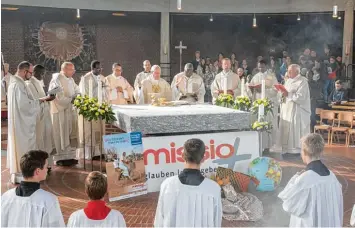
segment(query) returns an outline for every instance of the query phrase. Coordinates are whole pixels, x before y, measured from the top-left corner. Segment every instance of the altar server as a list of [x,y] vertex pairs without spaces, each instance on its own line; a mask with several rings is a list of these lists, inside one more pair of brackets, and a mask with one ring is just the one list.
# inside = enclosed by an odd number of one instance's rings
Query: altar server
[[[37,116],[36,129],[36,149],[44,151],[51,154],[54,148],[53,138],[52,131],[52,121],[50,111],[50,105],[47,101],[41,104],[41,109],[39,115]],[[26,84],[33,99],[38,99],[46,96],[43,86],[41,82],[45,73],[45,68],[41,65],[35,65],[33,71],[33,75],[26,83]],[[49,164],[52,165],[52,159],[50,156],[49,160]],[[53,95],[53,99],[55,98]]]
[[302,151],[301,156],[303,161],[306,165],[306,169],[292,177],[283,191],[278,195],[283,201],[283,209],[287,212],[291,214],[290,223],[290,227],[342,227],[343,223],[343,202],[342,187],[334,173],[325,166],[320,159],[324,149],[324,141],[321,135],[317,134],[310,134],[302,138]]
[[211,91],[213,99],[213,103],[214,105],[219,94],[226,92],[234,97],[236,97],[240,95],[240,89],[238,89],[240,83],[240,79],[238,75],[234,73],[231,69],[231,63],[230,59],[226,58],[225,57],[222,61],[222,67],[223,71],[216,75],[214,80],[211,86]]
[[194,73],[194,69],[193,64],[189,63],[187,63],[184,68],[184,72],[182,72],[176,75],[175,76],[171,84],[172,92],[172,99],[174,100],[178,100],[183,96],[188,95],[186,94],[191,94],[196,97],[196,102],[200,103],[204,103],[205,88],[202,77]]
[[[99,97],[98,91],[99,93],[99,82],[101,85],[101,92],[100,96],[102,97],[102,101],[108,101],[109,93],[109,89],[107,81],[105,77],[101,74],[102,70],[101,63],[95,59],[91,64],[91,71],[82,77],[79,86],[81,95],[85,95],[92,96],[94,99]],[[95,156],[100,156],[100,150],[99,141],[101,137],[100,132],[101,123],[98,121],[92,121],[92,134],[90,128],[91,130],[90,122],[85,120],[85,143],[86,159],[92,158],[91,153]],[[79,129],[79,133],[80,143],[84,142],[83,134],[84,136],[83,124],[83,120],[81,114],[78,119]],[[83,158],[84,152],[80,147],[77,154],[79,158]],[[92,143],[93,147],[91,152],[91,140],[93,141]]]
[[146,79],[142,82],[142,90],[144,98],[144,103],[147,104],[151,104],[152,100],[152,95],[156,96],[158,98],[165,98],[167,102],[168,101],[171,101],[172,94],[171,89],[169,83],[165,80],[161,78],[161,69],[158,65],[154,65],[151,69],[152,73],[152,77],[150,77]]
[[145,60],[143,63],[143,65],[144,71],[140,72],[136,77],[134,84],[134,97],[137,104],[144,104],[144,98],[143,93],[141,88],[142,86],[142,81],[152,76],[151,68],[151,64],[149,60]]
[[85,191],[88,196],[90,200],[85,208],[74,212],[69,218],[68,222],[67,227],[126,227],[125,219],[122,214],[118,211],[110,208],[105,205],[104,197],[107,192],[107,178],[100,172],[96,171],[89,173],[85,181]]
[[77,127],[75,126],[77,122],[77,116],[74,112],[72,104],[76,96],[80,93],[79,88],[72,77],[74,75],[75,71],[74,65],[70,62],[64,62],[61,66],[61,72],[59,73],[53,74],[53,77],[49,85],[49,90],[57,87],[61,87],[62,91],[57,94],[55,100],[51,104],[51,111],[54,141],[56,152],[53,159],[57,164],[66,163],[76,163],[75,159],[76,155],[75,149],[71,148],[71,139],[77,135]]
[[310,95],[308,81],[306,78],[300,75],[300,69],[299,65],[293,64],[288,67],[288,75],[289,79],[286,80],[285,85],[285,91],[282,92],[283,98],[283,103],[281,104],[280,119],[278,135],[277,140],[277,145],[282,148],[282,153],[287,153],[300,154],[300,139],[304,136],[310,133],[310,117],[311,113],[310,106]]
[[109,91],[109,102],[112,104],[120,105],[124,104],[133,103],[133,89],[131,85],[129,83],[122,75],[122,67],[119,63],[114,63],[112,67],[112,69],[113,73],[110,75],[106,77],[107,83],[108,81]]
[[48,153],[41,151],[30,151],[21,157],[20,165],[22,174],[24,179],[18,187],[9,190],[2,195],[1,200],[1,227],[65,227],[63,217],[57,197],[55,195],[40,188],[40,182],[46,179],[48,167]]
[[276,144],[276,141],[278,129],[278,114],[279,104],[278,93],[274,86],[278,83],[277,79],[274,73],[268,73],[265,60],[261,60],[258,64],[259,73],[254,76],[249,84],[253,86],[260,85],[260,88],[253,88],[248,91],[250,92],[249,96],[253,97],[253,100],[262,98],[261,87],[262,81],[265,80],[265,98],[268,98],[273,104],[273,113],[268,113],[265,120],[272,123],[273,128],[271,133],[264,132],[262,133],[266,135],[263,138],[263,149],[269,149]]
[[36,149],[36,125],[37,117],[40,112],[40,103],[44,102],[51,97],[47,97],[34,100],[28,90],[25,81],[30,79],[32,77],[33,67],[29,62],[25,61],[19,64],[18,66],[16,75],[11,76],[8,94],[8,136],[7,159],[7,166],[10,170],[11,178],[11,183],[19,183],[22,177],[20,170],[20,159],[28,150]]
[[205,145],[203,141],[199,139],[190,139],[185,142],[184,147],[183,157],[186,162],[184,170],[177,176],[167,178],[161,185],[160,193],[155,217],[154,226],[157,227],[221,227],[222,217],[221,188],[217,183],[203,176],[200,171],[200,166],[205,153]]

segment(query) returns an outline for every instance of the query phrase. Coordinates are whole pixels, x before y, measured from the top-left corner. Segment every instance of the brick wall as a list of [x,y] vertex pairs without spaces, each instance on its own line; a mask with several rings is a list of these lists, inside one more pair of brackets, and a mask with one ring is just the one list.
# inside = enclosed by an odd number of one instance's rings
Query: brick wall
[[3,54],[5,62],[10,64],[10,73],[15,74],[18,63],[24,60],[24,32],[22,22],[20,18],[13,16],[6,16],[2,15],[1,34],[1,51]]

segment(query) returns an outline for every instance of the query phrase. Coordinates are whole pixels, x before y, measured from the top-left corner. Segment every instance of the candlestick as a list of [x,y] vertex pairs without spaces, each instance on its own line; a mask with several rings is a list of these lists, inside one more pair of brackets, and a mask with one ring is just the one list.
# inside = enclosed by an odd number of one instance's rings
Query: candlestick
[[100,106],[102,103],[102,82],[99,78],[98,83],[98,102]]
[[264,115],[264,105],[259,105],[258,110],[258,120],[259,122],[263,121]]
[[223,86],[224,94],[227,94],[228,80],[226,76],[224,79],[223,77]]
[[241,96],[244,97],[245,96],[244,92],[245,86],[245,80],[246,79],[242,78],[241,83]]
[[92,98],[93,96],[93,81],[91,77],[89,80],[89,98]]
[[265,99],[265,81],[263,78],[262,82],[261,95],[261,99]]

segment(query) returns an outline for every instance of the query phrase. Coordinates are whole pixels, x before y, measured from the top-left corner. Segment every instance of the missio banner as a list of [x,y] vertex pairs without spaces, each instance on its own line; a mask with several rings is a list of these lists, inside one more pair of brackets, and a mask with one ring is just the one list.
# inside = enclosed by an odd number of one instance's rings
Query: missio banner
[[143,138],[143,142],[144,148],[143,157],[145,168],[146,176],[148,183],[148,192],[156,192],[160,190],[160,186],[163,180],[169,177],[180,174],[184,167],[184,161],[182,157],[184,141],[193,138],[198,138],[204,141],[206,148],[205,156],[201,168],[201,173],[204,175],[209,175],[217,171],[217,167],[220,166],[233,169],[235,171],[247,173],[248,166],[251,161],[259,156],[259,146],[258,133],[254,131],[246,131],[244,132],[238,132],[216,133],[206,134],[186,135],[182,135],[158,137],[149,137]]

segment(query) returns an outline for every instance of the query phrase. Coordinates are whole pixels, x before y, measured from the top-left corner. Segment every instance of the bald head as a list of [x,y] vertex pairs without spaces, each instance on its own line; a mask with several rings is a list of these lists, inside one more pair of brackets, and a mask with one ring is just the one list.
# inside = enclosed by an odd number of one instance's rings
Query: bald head
[[288,68],[288,76],[289,78],[293,78],[297,77],[300,73],[300,66],[296,64],[291,64]]
[[61,66],[61,73],[63,74],[67,77],[72,77],[75,72],[75,68],[73,63],[69,62],[64,62]]
[[143,63],[143,67],[145,72],[150,72],[151,70],[151,64],[149,60],[145,60]]
[[161,75],[161,70],[160,66],[156,65],[153,65],[155,66],[152,66],[151,71],[153,75],[153,77],[155,80],[159,80]]
[[184,72],[187,77],[188,77],[192,76],[194,68],[192,63],[187,63],[184,68]]

